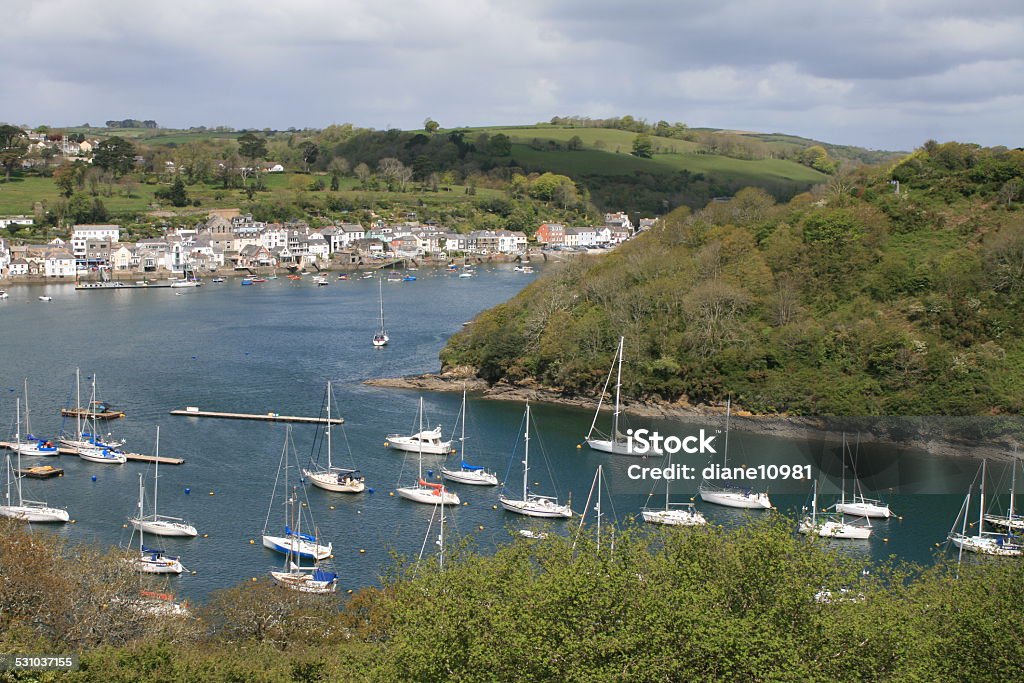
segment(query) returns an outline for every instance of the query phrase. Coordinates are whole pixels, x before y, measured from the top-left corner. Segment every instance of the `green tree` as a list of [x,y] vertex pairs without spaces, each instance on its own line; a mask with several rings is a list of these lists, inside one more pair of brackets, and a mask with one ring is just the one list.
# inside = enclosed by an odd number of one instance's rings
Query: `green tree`
[[158,198],[165,199],[170,202],[173,206],[178,207],[187,206],[189,202],[184,182],[180,174],[178,174],[169,188],[163,188],[155,193]]
[[642,158],[651,158],[653,154],[653,144],[649,135],[641,133],[636,136],[632,144],[632,155]]
[[488,151],[490,155],[502,157],[511,155],[511,139],[506,135],[502,133],[498,133],[491,137],[488,143]]
[[53,171],[53,178],[55,183],[64,197],[71,197],[74,193],[74,191],[86,169],[84,164],[80,162],[73,163],[63,163]]
[[9,125],[1,125],[0,130],[0,162],[5,170],[5,181],[9,182],[12,170],[18,166],[27,153],[28,149],[28,139],[26,134],[20,127]]
[[253,174],[258,176],[258,162],[264,160],[267,154],[267,143],[265,138],[256,135],[250,132],[247,132],[239,137],[237,141],[239,146],[239,153],[241,157],[249,162],[249,172],[243,175]]
[[300,146],[300,152],[305,171],[308,173],[312,164],[314,164],[319,156],[319,147],[314,141],[305,141]]
[[583,140],[578,135],[574,135],[568,140],[567,144],[567,148],[571,151],[577,151],[583,148]]
[[112,172],[118,177],[130,171],[134,167],[136,153],[134,145],[128,140],[117,136],[114,136],[99,143],[94,151],[93,164],[98,167]]
[[424,122],[424,129],[428,134],[432,134],[436,133],[439,129],[439,123],[431,118],[428,117]]

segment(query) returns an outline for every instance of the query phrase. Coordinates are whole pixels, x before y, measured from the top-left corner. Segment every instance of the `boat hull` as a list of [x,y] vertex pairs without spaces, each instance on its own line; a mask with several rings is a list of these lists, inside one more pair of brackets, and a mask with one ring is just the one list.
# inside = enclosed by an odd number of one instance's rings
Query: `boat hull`
[[173,537],[196,537],[198,533],[194,526],[189,525],[182,522],[176,522],[165,520],[149,520],[131,519],[130,522],[134,528],[148,534]]
[[974,553],[1007,557],[1021,557],[1024,553],[1024,546],[1014,543],[999,543],[996,538],[990,537],[969,536],[954,534],[948,538],[957,548]]
[[659,457],[664,455],[663,451],[649,447],[648,452],[642,453],[631,452],[627,441],[616,441],[597,439],[587,439],[586,442],[589,448],[596,451],[610,453],[620,455],[627,455],[637,457],[648,457],[650,456]]
[[771,509],[772,507],[769,497],[766,493],[746,493],[738,491],[716,491],[700,490],[699,494],[702,500],[709,503],[735,508],[748,509]]
[[694,510],[652,510],[644,509],[642,512],[643,521],[647,523],[674,526],[699,526],[707,524],[707,520],[701,513]]
[[148,554],[135,560],[134,565],[137,570],[143,573],[154,574],[180,574],[184,572],[184,567],[177,558],[160,557],[153,560]]
[[891,512],[888,505],[881,505],[865,502],[849,502],[847,503],[837,503],[835,506],[836,511],[852,516],[887,519],[891,517]]
[[430,488],[410,487],[398,488],[397,493],[401,497],[411,501],[423,504],[436,505],[459,505],[461,501],[456,493],[448,491],[444,491],[439,494],[436,489]]
[[312,594],[328,594],[336,592],[336,581],[322,581],[314,580],[310,574],[302,572],[281,572],[271,571],[271,578],[279,585],[295,591]]
[[78,449],[78,456],[82,459],[91,462],[102,464],[123,464],[127,462],[127,458],[123,454],[115,453],[107,450],[87,449]]
[[387,445],[392,449],[416,453],[420,453],[432,455],[446,455],[452,453],[451,441],[438,443],[424,443],[413,440],[409,437],[394,435],[387,436]]
[[831,538],[847,540],[865,540],[871,537],[871,528],[848,524],[831,520],[815,523],[808,519],[804,519],[801,523],[799,530],[802,534],[815,535],[825,538]]
[[29,443],[16,444],[12,450],[17,454],[30,457],[41,456],[55,456],[60,454],[56,447],[44,447]]
[[568,505],[560,505],[547,500],[515,500],[502,497],[499,500],[504,509],[510,512],[526,516],[544,518],[559,518],[566,519],[571,518],[573,514]]
[[477,471],[455,470],[449,470],[445,468],[441,468],[440,472],[444,479],[459,483],[471,485],[496,486],[498,483],[497,477],[493,474],[482,470]]
[[361,479],[353,479],[345,480],[339,477],[337,473],[333,472],[316,472],[308,470],[303,470],[303,475],[315,486],[324,490],[335,492],[350,493],[359,493],[365,491],[365,482]]
[[984,520],[994,526],[1009,529],[1013,531],[1024,531],[1024,516],[1014,514],[1012,519],[1007,516],[999,515],[984,515]]
[[22,505],[12,506],[0,506],[0,517],[4,517],[24,521],[39,523],[65,523],[69,521],[69,514],[67,510],[42,506],[38,507]]
[[279,537],[264,535],[262,539],[264,547],[286,555],[291,555],[307,559],[321,560],[330,557],[332,550],[332,543],[325,546],[297,538]]

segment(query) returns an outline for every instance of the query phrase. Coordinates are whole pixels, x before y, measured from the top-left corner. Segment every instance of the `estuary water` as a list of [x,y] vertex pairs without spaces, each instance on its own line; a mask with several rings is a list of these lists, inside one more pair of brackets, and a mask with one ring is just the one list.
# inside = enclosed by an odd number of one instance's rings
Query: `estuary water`
[[[196,539],[148,539],[180,557],[190,572],[169,581],[179,595],[196,599],[280,567],[283,558],[262,547],[260,537],[269,513],[271,533],[280,533],[284,514],[280,501],[270,505],[286,430],[284,424],[170,416],[169,411],[193,405],[205,410],[315,416],[320,413],[326,381],[333,382],[335,411],[346,423],[333,431],[335,465],[359,467],[372,491],[353,496],[308,489],[309,508],[324,540],[332,541],[342,589],[376,584],[392,563],[392,552],[415,556],[423,545],[433,508],[397,498],[393,489],[416,480],[416,458],[383,447],[387,433],[414,431],[419,393],[364,385],[363,380],[437,371],[438,353],[448,337],[480,311],[511,298],[537,275],[515,272],[510,264],[481,267],[474,278],[460,278],[443,270],[419,269],[416,282],[384,282],[384,315],[392,343],[379,350],[370,344],[378,322],[377,279],[332,280],[327,288],[281,278],[245,287],[238,278],[193,289],[77,291],[70,284],[11,287],[0,307],[3,334],[0,369],[0,416],[5,436],[14,433],[15,401],[27,376],[33,432],[52,438],[75,427],[58,412],[74,401],[74,370],[81,367],[84,401],[95,372],[98,398],[126,411],[128,417],[100,425],[127,440],[126,451],[153,453],[156,425],[160,425],[160,455],[185,458],[185,465],[160,467],[159,512],[188,519],[201,533]],[[959,511],[965,489],[977,467],[977,460],[905,452],[898,455],[862,446],[859,457],[886,482],[883,469],[913,465],[914,477],[881,492],[901,518],[877,523],[872,540],[844,543],[845,550],[869,560],[894,554],[918,562],[930,561]],[[540,404],[532,410],[538,435],[530,443],[530,487],[539,494],[557,494],[581,513],[598,464],[604,465],[609,482],[602,513],[623,523],[645,504],[663,505],[664,483],[630,479],[630,465],[657,466],[655,461],[596,453],[579,446],[594,416],[591,410]],[[140,471],[152,486],[152,466],[133,462],[119,466],[91,464],[73,456],[28,459],[22,464],[54,464],[65,469],[63,478],[25,481],[25,496],[67,507],[75,524],[34,527],[79,542],[126,546],[133,540],[125,520],[135,512]],[[469,398],[467,459],[496,472],[514,498],[522,495],[522,404]],[[519,529],[541,527],[567,534],[579,521],[540,523],[507,513],[496,503],[500,488],[452,485],[466,504],[448,512],[449,531],[486,551],[511,540]],[[815,470],[839,451],[839,445],[732,432],[729,445],[730,463],[812,465]],[[456,393],[424,394],[427,422],[451,433],[462,397]],[[775,505],[794,518],[812,484],[806,480],[771,483]],[[682,436],[715,427],[662,420],[632,420],[630,424]],[[295,424],[291,432],[299,460],[308,462],[320,427]],[[739,524],[756,514],[701,504],[712,523]],[[672,500],[689,500],[700,479],[673,483]],[[818,506],[832,503],[841,481],[831,476]],[[427,476],[435,475],[443,461],[437,456],[424,458]],[[707,456],[691,456],[687,462],[703,467]]]

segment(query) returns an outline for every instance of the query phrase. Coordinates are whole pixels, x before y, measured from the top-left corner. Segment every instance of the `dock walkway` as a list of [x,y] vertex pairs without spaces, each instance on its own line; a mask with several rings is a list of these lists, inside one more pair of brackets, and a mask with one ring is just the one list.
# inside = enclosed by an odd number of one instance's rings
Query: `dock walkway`
[[200,410],[194,407],[186,407],[188,408],[169,411],[171,415],[226,419],[251,420],[275,422],[286,422],[312,424],[344,424],[344,419],[340,418],[327,418],[282,415],[272,412],[257,414],[209,411]]
[[[185,462],[183,458],[177,458],[162,456],[157,456],[126,452],[124,454],[128,460],[151,463],[156,462],[158,459],[160,464],[176,465],[180,465]],[[60,455],[76,455],[76,450],[60,446],[57,450]],[[13,449],[14,444],[10,442],[0,442],[0,448]]]

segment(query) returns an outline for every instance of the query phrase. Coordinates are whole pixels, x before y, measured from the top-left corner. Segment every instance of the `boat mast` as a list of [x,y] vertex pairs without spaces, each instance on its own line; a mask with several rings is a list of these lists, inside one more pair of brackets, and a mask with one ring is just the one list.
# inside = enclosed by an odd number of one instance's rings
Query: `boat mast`
[[326,430],[327,452],[327,468],[329,472],[332,468],[331,451],[331,382],[327,381],[327,426]]
[[985,478],[987,459],[983,459],[980,489],[979,508],[979,517],[978,538],[982,537],[983,533],[984,519],[985,481]]
[[[15,476],[19,507],[23,505],[22,485],[20,472],[22,467],[21,462],[21,449],[16,447],[17,467],[17,472],[15,472]],[[20,424],[20,398],[17,403],[17,410],[18,414],[16,418]],[[20,446],[20,435],[16,435],[17,446]],[[10,465],[10,461],[8,457],[8,462]]]
[[417,440],[418,450],[418,480],[417,485],[418,487],[423,480],[422,465],[422,445],[423,423],[423,399],[421,395],[419,402],[419,413],[418,417],[419,427]]
[[[159,451],[159,424],[156,427],[156,440],[154,461],[155,465],[154,477],[153,516],[154,521],[157,521],[157,505],[158,483]],[[144,511],[140,509],[140,517]]]
[[379,299],[380,315],[379,319],[380,325],[380,334],[383,335],[385,334],[384,327],[383,306],[382,287],[382,279],[379,275],[378,279],[379,289]]
[[624,336],[621,336],[618,352],[618,364],[617,379],[615,401],[615,408],[613,416],[613,426],[611,439],[613,447],[618,438],[619,432],[618,428],[620,411],[620,401],[621,383],[623,356],[624,340]]
[[[144,517],[144,511],[143,504],[144,498],[143,475],[140,471],[139,476],[139,491],[138,512],[140,519]],[[144,551],[143,527],[140,523],[139,529],[140,543],[140,556]]]
[[76,368],[76,413],[75,411],[76,419],[76,440],[81,442],[82,438],[81,416],[80,393],[80,368]]
[[723,452],[723,468],[724,470],[727,464],[728,448],[729,431],[731,411],[731,395],[727,400],[727,415],[725,437],[725,442]]
[[26,406],[26,417],[25,421],[26,435],[28,435],[32,433],[30,425],[30,415],[29,410],[27,376],[24,380],[24,395]]
[[597,500],[596,504],[597,520],[597,552],[600,553],[601,535],[601,517],[602,519],[601,491],[603,475],[603,465],[599,465],[597,469]]
[[524,447],[524,454],[523,491],[523,499],[525,503],[527,498],[528,482],[528,466],[529,444],[529,431],[530,409],[529,403],[527,401],[526,408],[525,425],[526,427],[524,437],[525,446]]
[[[845,504],[845,483],[846,461],[845,457],[847,452],[847,448],[845,436],[845,432],[843,432],[842,439],[842,481],[841,500],[841,504]],[[853,501],[857,501],[855,497]]]

